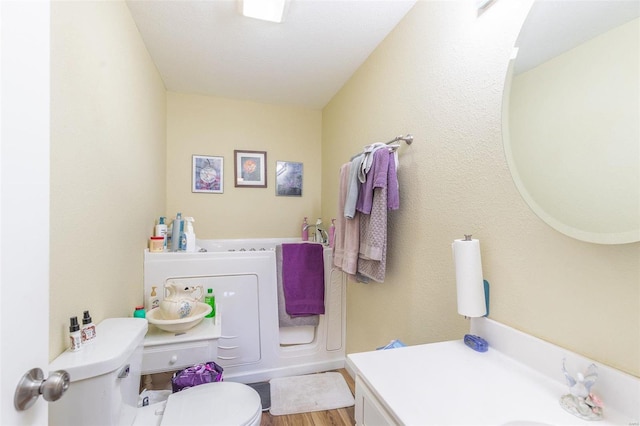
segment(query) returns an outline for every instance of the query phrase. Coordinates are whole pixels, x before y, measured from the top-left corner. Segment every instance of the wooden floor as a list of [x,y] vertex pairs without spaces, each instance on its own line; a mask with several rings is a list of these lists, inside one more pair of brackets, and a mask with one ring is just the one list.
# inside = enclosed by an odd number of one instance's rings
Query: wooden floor
[[[305,426],[309,425],[326,426],[351,426],[355,425],[354,406],[345,408],[291,415],[273,416],[267,411],[262,414],[261,426]],[[345,369],[335,370],[341,373],[344,377],[352,393],[355,394],[355,384],[353,378],[349,375]]]

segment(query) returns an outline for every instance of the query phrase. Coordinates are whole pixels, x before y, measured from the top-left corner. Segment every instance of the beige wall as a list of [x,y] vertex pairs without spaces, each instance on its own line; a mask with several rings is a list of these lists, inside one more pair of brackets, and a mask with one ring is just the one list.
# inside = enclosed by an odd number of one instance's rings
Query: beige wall
[[69,318],[89,310],[96,323],[107,317],[130,316],[136,304],[142,303],[142,255],[156,215],[165,206],[165,92],[163,84],[143,44],[124,1],[55,2],[51,6],[51,199],[50,355],[52,359],[66,348]]
[[[169,92],[167,98],[167,195],[166,216],[172,218],[178,212],[195,218],[194,230],[198,239],[225,238],[299,237],[303,216],[315,219],[320,213],[321,157],[321,111],[308,109]],[[224,194],[191,193],[192,154],[224,157]],[[234,150],[267,151],[267,188],[235,188],[234,183]],[[303,193],[301,197],[275,196],[275,161],[303,162]]]
[[[182,213],[196,217],[195,231],[200,238],[227,238],[297,236],[301,217],[321,214],[326,222],[337,213],[338,167],[365,144],[412,131],[416,142],[400,149],[401,210],[391,213],[387,278],[385,284],[348,284],[348,352],[369,350],[397,337],[410,344],[459,338],[467,331],[467,323],[456,314],[451,242],[469,232],[481,241],[484,275],[492,284],[492,318],[640,376],[640,302],[638,252],[640,245],[604,246],[579,242],[553,231],[533,215],[517,193],[504,160],[500,128],[502,87],[510,53],[530,0],[496,2],[482,17],[476,18],[472,1],[421,1],[322,112],[165,92],[123,2],[52,2],[51,287],[51,358],[65,349],[68,318],[89,308],[96,322],[111,316],[126,316],[141,299],[142,253],[156,216]],[[233,188],[233,149],[268,151],[268,189]],[[192,153],[225,157],[225,194],[192,194],[190,178]],[[306,166],[303,198],[275,197],[273,184],[275,160],[300,161]]]
[[420,1],[323,111],[323,216],[336,215],[339,167],[365,144],[412,132],[416,142],[400,149],[401,207],[390,215],[389,246],[386,281],[381,284],[348,282],[347,331],[347,352],[370,350],[396,337],[409,344],[460,338],[469,329],[466,321],[457,315],[451,241],[469,233],[480,240],[484,275],[491,284],[491,317],[497,320],[635,375],[640,375],[640,299],[639,244],[607,246],[581,242],[562,235],[544,224],[530,211],[515,189],[505,160],[501,137],[501,107],[504,79],[513,44],[531,1],[499,1],[478,18],[472,1]]

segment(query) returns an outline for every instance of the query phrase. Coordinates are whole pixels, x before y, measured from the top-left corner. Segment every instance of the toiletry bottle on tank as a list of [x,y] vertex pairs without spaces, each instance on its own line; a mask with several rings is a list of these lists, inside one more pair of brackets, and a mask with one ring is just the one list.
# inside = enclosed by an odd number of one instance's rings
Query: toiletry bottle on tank
[[96,336],[96,328],[88,311],[84,311],[83,315],[81,333],[81,343],[85,344],[93,342]]
[[69,337],[70,339],[70,351],[77,351],[81,349],[81,334],[77,316],[70,317]]

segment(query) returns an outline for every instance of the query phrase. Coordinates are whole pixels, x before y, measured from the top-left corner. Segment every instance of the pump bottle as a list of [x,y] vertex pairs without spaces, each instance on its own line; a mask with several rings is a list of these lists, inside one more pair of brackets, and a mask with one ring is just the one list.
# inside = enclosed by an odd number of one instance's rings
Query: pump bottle
[[148,301],[148,310],[150,310],[159,307],[159,305],[160,301],[156,291],[157,286],[152,286],[152,290]]
[[185,225],[184,240],[185,244],[182,249],[189,252],[196,252],[196,237],[194,232],[193,223],[196,220],[192,217],[185,217],[184,222],[185,220]]
[[83,316],[81,334],[81,343],[85,344],[93,342],[96,336],[96,329],[91,317],[88,311],[84,311]]
[[70,317],[69,337],[70,339],[70,351],[77,351],[81,349],[81,334],[77,316]]

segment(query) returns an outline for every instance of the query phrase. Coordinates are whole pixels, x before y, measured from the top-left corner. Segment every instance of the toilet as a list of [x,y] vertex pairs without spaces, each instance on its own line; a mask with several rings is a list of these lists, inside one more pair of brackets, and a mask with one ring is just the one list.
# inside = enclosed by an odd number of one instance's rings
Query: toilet
[[49,424],[64,426],[72,424],[81,425],[133,425],[137,426],[204,425],[226,425],[251,426],[260,424],[262,412],[260,396],[254,389],[244,384],[231,382],[218,382],[201,385],[171,394],[167,401],[138,408],[138,402],[144,337],[147,331],[147,320],[140,318],[112,318],[103,320],[96,328],[96,338],[77,352],[65,351],[49,365],[49,371],[64,370],[69,373],[71,381],[69,388],[59,400],[49,405]]

